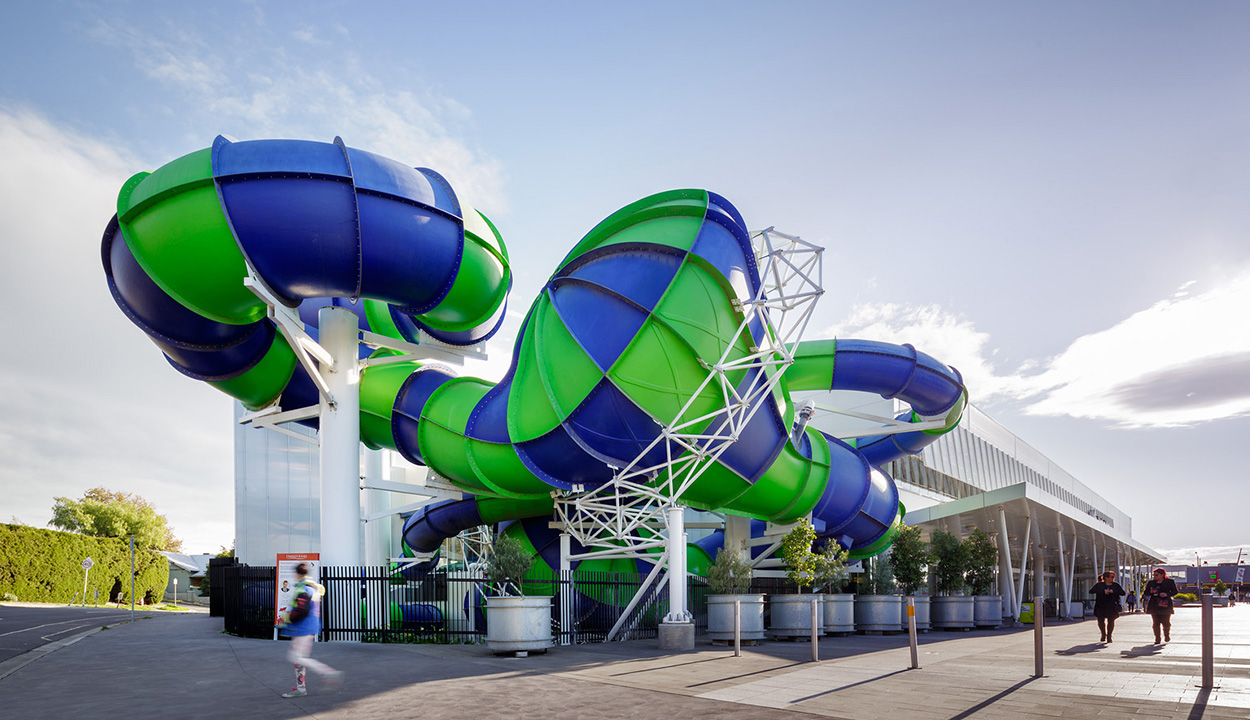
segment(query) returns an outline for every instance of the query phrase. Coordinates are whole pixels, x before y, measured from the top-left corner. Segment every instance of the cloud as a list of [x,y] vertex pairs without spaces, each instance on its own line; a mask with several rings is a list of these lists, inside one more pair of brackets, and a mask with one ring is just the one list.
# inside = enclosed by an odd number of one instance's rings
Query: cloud
[[[297,46],[288,51],[275,36],[257,28],[240,27],[239,35],[210,43],[186,29],[170,29],[161,33],[100,19],[92,35],[96,41],[131,53],[135,67],[160,88],[179,95],[190,116],[182,119],[200,135],[187,140],[207,146],[217,132],[243,140],[276,137],[329,141],[340,135],[347,144],[417,166],[430,167],[448,179],[464,201],[491,215],[508,212],[503,166],[498,161],[463,140],[473,115],[465,105],[432,88],[396,90],[394,81],[380,79],[368,72],[346,46],[322,37],[342,37],[348,32],[340,25],[315,26],[307,23],[282,34]],[[408,81],[404,87],[422,84]]]
[[1110,329],[1081,337],[1048,364],[1045,374],[1050,387],[1045,396],[1026,410],[1031,414],[1068,416],[1110,420],[1122,426],[1179,427],[1250,414],[1250,333],[1245,332],[1247,310],[1250,306],[1250,267],[1237,275],[1202,292],[1188,284],[1171,297],[1129,317]]
[[964,317],[950,313],[937,305],[912,306],[903,304],[856,304],[845,319],[819,333],[823,337],[851,337],[897,343],[907,343],[959,371],[976,402],[1005,397],[1024,397],[1034,393],[1038,380],[1025,374],[1027,367],[1022,367],[1010,374],[1001,374],[991,360],[996,351],[990,348],[990,335],[976,329],[973,322]]
[[1125,427],[1183,427],[1250,414],[1250,333],[1244,332],[1246,310],[1250,307],[1250,267],[1206,289],[1188,281],[1171,296],[1105,330],[1079,337],[1054,358],[1029,360],[1012,369],[994,364],[989,335],[976,329],[974,322],[933,305],[919,307],[894,304],[855,306],[846,319],[820,334],[827,336],[853,336],[898,343],[907,342],[961,371],[975,402],[987,403],[1003,399],[1024,400],[1027,414],[1087,418]]
[[108,143],[62,128],[29,109],[0,108],[0,156],[5,157],[7,173],[0,174],[0,237],[5,238],[0,280],[12,302],[0,318],[0,333],[13,340],[0,344],[0,487],[5,493],[5,512],[38,527],[48,522],[54,496],[78,497],[88,488],[99,485],[144,496],[164,515],[191,552],[214,550],[232,539],[233,476],[229,399],[174,372],[146,337],[126,320],[109,295],[100,259],[100,237],[114,209],[116,193],[136,163]]

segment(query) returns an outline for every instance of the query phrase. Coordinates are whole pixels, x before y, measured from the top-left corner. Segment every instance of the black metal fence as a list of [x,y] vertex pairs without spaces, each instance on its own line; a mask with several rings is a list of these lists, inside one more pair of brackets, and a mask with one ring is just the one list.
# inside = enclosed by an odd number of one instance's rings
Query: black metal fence
[[[481,573],[459,570],[440,570],[420,577],[384,567],[321,567],[320,580],[327,590],[322,603],[323,639],[391,643],[476,643],[485,637],[489,615],[485,598],[499,593]],[[668,612],[668,591],[654,583],[639,596],[648,576],[622,573],[573,571],[562,578],[558,572],[532,572],[523,584],[525,595],[552,597],[551,628],[558,645],[596,642],[657,637],[659,623]],[[273,636],[276,568],[237,566],[222,568],[223,601],[226,631],[239,636],[264,638]],[[706,582],[691,575],[687,588],[688,606],[692,609],[697,627],[706,627]]]
[[221,567],[223,615],[226,632],[243,637],[266,638],[272,637],[275,623],[276,567],[255,567],[243,565]]

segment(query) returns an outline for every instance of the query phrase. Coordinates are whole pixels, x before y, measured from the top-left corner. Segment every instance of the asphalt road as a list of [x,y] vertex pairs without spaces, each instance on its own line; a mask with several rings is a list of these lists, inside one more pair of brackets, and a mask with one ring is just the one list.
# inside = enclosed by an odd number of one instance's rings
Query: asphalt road
[[56,606],[31,607],[8,605],[1,605],[0,610],[0,663],[51,642],[66,639],[88,630],[130,619],[130,609]]

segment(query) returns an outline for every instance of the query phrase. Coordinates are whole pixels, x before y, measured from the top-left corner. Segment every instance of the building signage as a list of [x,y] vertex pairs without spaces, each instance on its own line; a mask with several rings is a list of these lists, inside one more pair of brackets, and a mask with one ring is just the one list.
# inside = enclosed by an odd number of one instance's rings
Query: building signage
[[316,580],[318,576],[319,558],[319,553],[278,553],[276,563],[277,571],[275,589],[275,611],[274,622],[275,626],[279,623],[281,612],[288,607],[292,599],[295,585],[299,579],[295,568],[301,563],[306,563],[309,568],[309,577]]

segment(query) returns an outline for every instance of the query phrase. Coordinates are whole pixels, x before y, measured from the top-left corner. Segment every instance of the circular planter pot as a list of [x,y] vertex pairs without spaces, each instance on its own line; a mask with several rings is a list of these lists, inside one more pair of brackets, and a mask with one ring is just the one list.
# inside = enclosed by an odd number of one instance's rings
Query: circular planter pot
[[985,595],[981,596],[974,596],[974,625],[979,628],[999,628],[1002,623],[1002,597],[997,595]]
[[[918,632],[931,630],[930,596],[926,595],[918,595],[910,597],[914,598],[915,618],[916,628]],[[908,632],[907,609],[907,597],[903,596],[900,606],[900,613],[902,628],[904,632]]]
[[486,642],[491,651],[497,654],[538,651],[545,651],[553,645],[551,626],[551,597],[487,597],[487,623]]
[[823,634],[823,609],[822,604],[823,596],[818,594],[781,594],[770,596],[771,614],[769,633],[776,637],[810,637],[812,633],[812,616],[811,605],[814,598],[817,603],[816,621],[818,634]]
[[856,630],[861,633],[899,632],[902,628],[900,621],[900,612],[901,596],[893,595],[861,595],[856,596],[854,606]]
[[765,638],[764,609],[764,598],[762,594],[719,594],[707,596],[708,612],[708,638],[715,642],[723,641],[732,642],[734,638],[734,609],[735,601],[740,602],[740,638],[745,641],[759,641]]
[[972,629],[975,625],[975,611],[974,598],[970,596],[937,596],[930,599],[931,624],[933,628],[942,629]]
[[824,594],[824,629],[827,634],[846,635],[855,631],[855,594],[839,594]]

